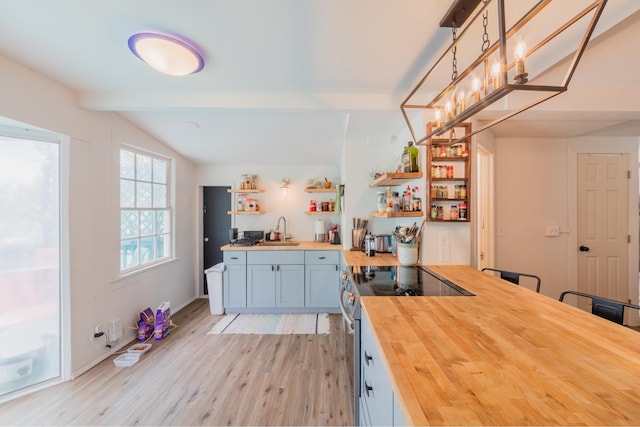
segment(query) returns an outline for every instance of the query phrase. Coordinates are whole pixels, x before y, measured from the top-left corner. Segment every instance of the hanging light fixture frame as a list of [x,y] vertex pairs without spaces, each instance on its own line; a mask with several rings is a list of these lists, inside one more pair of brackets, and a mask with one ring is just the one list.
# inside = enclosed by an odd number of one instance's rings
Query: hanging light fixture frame
[[[443,27],[451,27],[454,35],[452,43],[409,94],[401,105],[401,110],[416,144],[428,145],[432,136],[440,137],[508,95],[517,91],[536,92],[538,97],[515,108],[506,110],[503,115],[481,126],[476,126],[472,132],[457,139],[449,138],[452,145],[537,105],[567,90],[570,81],[606,4],[607,0],[595,0],[588,4],[527,50],[527,57],[541,50],[550,42],[582,19],[591,17],[577,47],[571,56],[567,71],[560,83],[556,85],[536,83],[535,79],[530,80],[524,70],[524,57],[521,64],[508,58],[507,47],[528,23],[554,0],[542,0],[537,2],[507,30],[505,19],[505,0],[455,0],[439,24]],[[481,53],[462,71],[458,72],[455,61],[450,82],[441,89],[437,90],[431,100],[423,102],[425,89],[440,67],[446,66],[447,58],[458,50],[461,43],[467,42],[469,27],[479,19],[483,19],[484,29]],[[445,110],[452,101],[457,88],[462,87],[464,82],[478,74],[482,77],[482,93],[473,93],[471,98],[448,114]],[[497,40],[487,46],[486,26],[488,9],[493,3],[497,16],[493,17],[497,22]],[[435,119],[431,126],[421,125],[424,135],[413,124],[410,116],[422,113],[426,117],[430,109],[434,112]],[[490,58],[496,60],[500,67],[496,77],[492,77]],[[511,75],[514,81],[508,81]],[[434,93],[432,89],[426,93]]]

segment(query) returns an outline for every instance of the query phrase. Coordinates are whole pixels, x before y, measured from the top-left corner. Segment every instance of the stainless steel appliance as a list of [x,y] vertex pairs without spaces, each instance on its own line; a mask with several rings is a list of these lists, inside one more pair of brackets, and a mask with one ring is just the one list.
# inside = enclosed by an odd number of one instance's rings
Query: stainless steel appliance
[[392,252],[392,241],[393,237],[389,234],[380,234],[375,236],[375,251],[378,253],[388,253]]
[[361,317],[360,296],[424,296],[428,297],[443,296],[473,296],[474,294],[429,270],[420,266],[353,266],[342,272],[339,302],[342,315],[345,346],[345,358],[347,362],[354,391],[352,404],[354,425],[359,425],[359,403],[361,386],[360,346],[360,321]]

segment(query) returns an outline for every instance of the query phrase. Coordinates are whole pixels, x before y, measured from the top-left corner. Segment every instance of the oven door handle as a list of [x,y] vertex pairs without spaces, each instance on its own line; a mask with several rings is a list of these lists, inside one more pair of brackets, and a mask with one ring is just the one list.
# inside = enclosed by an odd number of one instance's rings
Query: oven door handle
[[343,284],[340,289],[339,296],[339,303],[340,309],[342,313],[343,318],[347,323],[348,324],[350,329],[354,331],[355,322],[353,317],[347,313],[347,311],[344,304],[343,296],[346,291],[346,284]]

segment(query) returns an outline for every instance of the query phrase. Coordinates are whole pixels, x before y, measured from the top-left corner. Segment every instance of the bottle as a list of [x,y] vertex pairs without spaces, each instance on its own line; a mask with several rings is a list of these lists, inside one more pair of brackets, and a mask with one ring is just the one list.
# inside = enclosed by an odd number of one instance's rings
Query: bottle
[[458,219],[461,220],[466,220],[467,218],[467,207],[466,203],[462,203],[460,204],[459,205],[459,214]]
[[402,159],[403,172],[419,172],[418,157],[419,151],[417,147],[413,146],[413,141],[408,141],[408,145],[404,148]]
[[386,202],[386,212],[392,212],[393,210],[393,200],[391,191],[391,187],[387,187]]
[[431,214],[430,212],[431,219],[437,219],[437,207],[436,205],[432,205],[431,208]]
[[378,192],[377,195],[377,209],[378,213],[384,213],[386,210],[386,200],[384,192]]

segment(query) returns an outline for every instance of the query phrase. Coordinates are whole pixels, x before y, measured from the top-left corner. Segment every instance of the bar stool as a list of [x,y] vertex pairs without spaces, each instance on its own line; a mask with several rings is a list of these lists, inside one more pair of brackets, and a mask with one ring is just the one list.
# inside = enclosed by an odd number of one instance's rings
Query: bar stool
[[526,277],[530,278],[534,280],[536,285],[536,292],[539,293],[541,284],[541,281],[539,277],[535,275],[514,272],[503,270],[491,268],[484,268],[480,271],[491,271],[500,273],[500,278],[515,284],[520,285],[520,277]]
[[640,306],[634,304],[622,302],[577,291],[563,291],[560,296],[559,301],[563,301],[566,294],[572,294],[581,297],[591,298],[591,309],[593,314],[619,324],[622,325],[624,320],[624,311],[625,307],[636,309],[640,310]]

